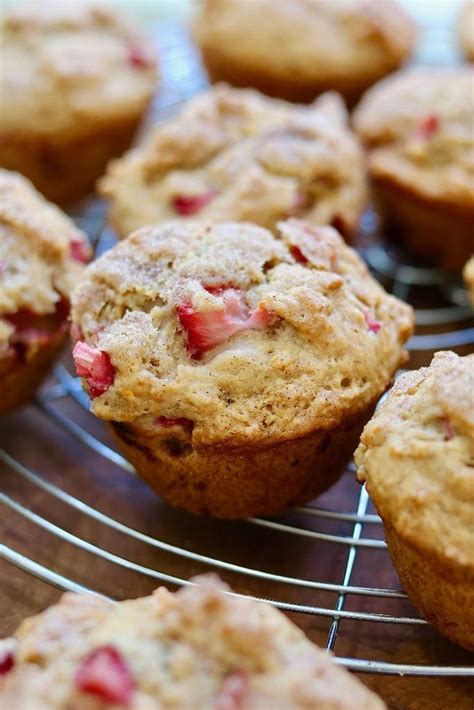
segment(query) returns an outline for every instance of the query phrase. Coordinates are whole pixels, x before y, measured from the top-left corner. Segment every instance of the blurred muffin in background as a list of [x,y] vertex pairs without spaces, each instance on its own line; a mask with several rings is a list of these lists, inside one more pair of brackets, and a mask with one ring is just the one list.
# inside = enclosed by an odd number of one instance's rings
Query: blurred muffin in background
[[474,61],[474,0],[469,0],[464,3],[459,14],[457,30],[458,40],[459,47],[466,58],[470,61]]
[[0,392],[0,415],[29,399],[48,371],[64,340],[67,329],[70,293],[81,275],[83,264],[89,260],[91,253],[86,237],[56,206],[46,202],[27,179],[17,174],[0,169]]
[[347,111],[336,93],[327,93],[309,106],[300,106],[268,98],[252,90],[240,90],[220,84],[188,102],[177,117],[157,127],[142,146],[129,152],[120,160],[112,162],[107,174],[99,183],[101,193],[110,199],[110,220],[122,238],[140,226],[162,223],[169,220],[248,221],[273,229],[277,221],[292,215],[298,215],[315,224],[333,224],[348,238],[357,226],[367,198],[365,163],[359,142],[347,125]]
[[98,2],[29,2],[14,4],[2,16],[0,27],[0,90],[2,98],[2,109],[0,113],[0,165],[25,174],[48,199],[62,203],[77,199],[90,191],[111,157],[121,154],[129,145],[141,118],[151,99],[156,77],[156,67],[152,46],[132,23],[113,8]]
[[474,256],[472,256],[466,264],[463,270],[463,274],[464,280],[468,289],[471,302],[474,306]]
[[194,21],[193,32],[212,82],[223,80],[236,86],[254,87],[270,95],[298,102],[308,102],[321,93],[330,89],[338,90],[351,106],[371,84],[402,65],[412,51],[415,39],[414,24],[394,0],[271,0],[253,0],[247,3],[240,0],[201,0],[200,8]]
[[398,73],[382,81],[367,92],[354,114],[355,129],[369,150],[369,171],[382,216],[395,238],[424,260],[448,269],[460,270],[473,252],[474,195],[473,72],[472,67],[464,66],[451,69],[421,68]]

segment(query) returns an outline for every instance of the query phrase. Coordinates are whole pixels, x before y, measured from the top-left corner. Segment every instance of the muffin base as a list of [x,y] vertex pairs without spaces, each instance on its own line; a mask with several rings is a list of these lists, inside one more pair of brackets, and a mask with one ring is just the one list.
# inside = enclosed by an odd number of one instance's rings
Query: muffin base
[[472,253],[474,245],[473,227],[474,213],[472,207],[456,208],[452,205],[428,200],[418,196],[392,181],[374,179],[375,199],[379,207],[382,219],[386,226],[389,234],[393,240],[403,244],[408,250],[432,264],[448,270],[460,270]]
[[37,389],[50,370],[52,365],[62,348],[66,335],[67,327],[65,323],[52,337],[48,344],[40,346],[36,353],[26,361],[14,362],[13,358],[5,358],[0,361],[0,387],[2,394],[0,401],[0,415],[7,413],[20,406],[31,399]]
[[214,52],[201,48],[201,52],[209,79],[212,83],[225,82],[240,88],[254,88],[269,96],[297,103],[310,103],[318,96],[327,91],[336,91],[341,94],[349,107],[354,107],[364,92],[374,83],[385,75],[389,70],[381,72],[374,76],[348,80],[335,78],[310,82],[296,75],[289,79],[277,77],[269,72],[258,70],[254,67],[231,66],[224,57],[217,57]]
[[111,158],[121,155],[130,146],[143,114],[139,113],[111,124],[101,126],[82,135],[61,136],[33,136],[10,132],[0,135],[0,165],[4,168],[17,171],[29,178],[40,192],[48,199],[60,204],[66,204],[76,201],[93,190],[96,181],[104,172],[107,164]]
[[111,422],[111,427],[118,446],[137,471],[159,495],[172,505],[183,508],[196,514],[222,518],[241,518],[275,514],[290,506],[304,503],[322,493],[339,478],[357,445],[363,427],[372,414],[377,400],[363,410],[346,415],[336,429],[318,430],[302,438],[258,447],[244,446],[237,448],[224,445],[193,448],[190,435],[168,432],[152,439],[128,424]]
[[445,568],[435,560],[423,555],[416,549],[402,539],[391,525],[384,523],[386,540],[392,560],[404,587],[410,599],[428,621],[450,640],[469,650],[474,650],[474,578],[457,578],[451,569]]

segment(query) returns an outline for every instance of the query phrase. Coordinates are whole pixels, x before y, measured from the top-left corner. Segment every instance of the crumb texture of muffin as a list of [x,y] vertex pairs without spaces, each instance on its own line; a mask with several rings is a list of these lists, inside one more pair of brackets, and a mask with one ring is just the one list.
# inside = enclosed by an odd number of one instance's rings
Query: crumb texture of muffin
[[466,0],[468,1],[463,3],[459,16],[457,31],[459,47],[467,60],[474,62],[474,0]]
[[121,237],[137,228],[170,220],[247,221],[272,229],[278,220],[297,214],[316,224],[334,224],[349,236],[357,226],[367,198],[364,160],[358,141],[347,125],[347,111],[337,94],[328,93],[310,106],[297,106],[265,97],[254,91],[233,89],[224,85],[218,86],[189,101],[177,117],[156,128],[142,146],[129,152],[123,159],[113,162],[100,184],[101,191],[110,201],[110,220]]
[[70,294],[91,254],[86,237],[55,205],[50,204],[36,191],[28,180],[18,174],[0,169],[0,381],[3,393],[0,405],[0,414],[29,398],[47,371],[65,336]]
[[2,110],[0,114],[0,166],[25,174],[47,198],[59,202],[71,201],[91,190],[96,179],[102,174],[109,159],[122,153],[129,145],[139,121],[149,102],[154,88],[156,68],[152,47],[130,20],[110,6],[92,2],[17,2],[5,11],[0,22],[0,89],[2,97]]
[[454,69],[429,69],[421,68],[399,73],[380,82],[365,95],[354,115],[354,126],[369,151],[369,170],[383,215],[400,240],[412,251],[424,258],[449,269],[460,269],[472,253],[474,209],[473,127],[474,113],[472,96],[474,75],[472,67],[459,67]]
[[440,352],[435,355],[430,366],[401,376],[373,418],[365,428],[355,456],[359,479],[366,484],[369,493],[384,523],[388,545],[396,568],[410,598],[428,620],[450,639],[469,649],[474,650],[474,529],[472,524],[474,513],[474,355],[461,357],[451,352]]
[[415,37],[414,25],[396,2],[372,0],[254,0],[248,3],[237,0],[202,0],[193,27],[193,32],[212,82],[223,80],[237,86],[254,87],[270,95],[298,102],[312,101],[318,94],[330,89],[338,90],[349,103],[354,103],[364,90],[380,78],[399,67],[411,53]]
[[0,703],[4,710],[49,710],[125,707],[131,710],[263,710],[268,708],[291,710],[315,708],[319,710],[383,710],[385,704],[358,680],[336,664],[328,654],[313,644],[281,613],[270,605],[228,595],[229,588],[211,574],[193,579],[194,583],[173,594],[161,587],[148,597],[116,603],[90,595],[65,594],[56,605],[22,623],[13,637],[0,642],[4,657],[10,659],[8,671],[0,679]]
[[[278,510],[321,489],[314,468],[319,451],[331,469],[331,452],[337,460],[338,475],[355,447],[360,430],[399,365],[407,358],[402,345],[412,332],[412,309],[386,293],[369,274],[363,262],[332,228],[315,227],[295,219],[278,224],[279,240],[262,227],[243,223],[220,224],[176,223],[139,230],[93,263],[73,297],[72,319],[80,340],[74,351],[78,373],[84,377],[92,398],[92,411],[101,418],[113,422],[135,465],[166,499],[199,512],[243,516],[248,507],[245,497],[254,493],[256,510]],[[331,435],[341,440],[333,452]],[[133,454],[133,447],[141,452],[137,461]],[[214,511],[213,496],[221,498]]]

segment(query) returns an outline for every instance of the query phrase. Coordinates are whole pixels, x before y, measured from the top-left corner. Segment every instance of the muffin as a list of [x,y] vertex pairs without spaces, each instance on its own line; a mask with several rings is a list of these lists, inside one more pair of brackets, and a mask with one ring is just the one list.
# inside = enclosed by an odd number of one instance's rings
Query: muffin
[[450,351],[435,354],[430,366],[401,376],[383,404],[365,428],[355,457],[359,480],[364,483],[383,521],[390,554],[403,584],[412,602],[431,623],[448,638],[470,650],[474,650],[474,471],[474,355],[460,357]]
[[457,31],[459,47],[467,60],[474,61],[474,0],[469,0],[463,4],[459,15]]
[[355,112],[354,123],[357,131],[369,150],[369,170],[382,214],[389,229],[411,251],[425,260],[448,269],[459,270],[472,253],[473,243],[474,198],[473,185],[473,70],[469,67],[459,67],[454,69],[414,69],[386,79],[368,92]]
[[314,708],[348,710],[383,710],[385,704],[360,682],[332,660],[331,656],[313,644],[280,612],[270,605],[226,594],[231,590],[212,575],[194,578],[195,584],[184,587],[174,594],[162,587],[148,597],[116,603],[93,595],[64,594],[57,605],[36,616],[22,622],[13,637],[0,642],[4,660],[0,670],[0,704],[6,710],[61,710],[93,708],[126,707],[130,710],[261,710],[268,708],[291,710]]
[[175,223],[139,230],[92,264],[73,297],[72,317],[78,341],[73,351],[78,374],[83,377],[92,400],[92,412],[110,422],[121,450],[153,488],[170,503],[200,514],[232,518],[276,513],[287,506],[309,500],[337,479],[358,443],[360,432],[390,379],[406,357],[402,344],[412,332],[412,312],[409,306],[386,294],[370,275],[357,254],[346,245],[334,229],[315,227],[294,219],[278,225],[279,240],[263,228],[248,223],[211,225]]
[[95,2],[26,2],[12,5],[0,20],[0,92],[2,96],[2,109],[0,113],[0,165],[11,170],[17,170],[29,178],[48,199],[62,203],[74,200],[89,192],[111,158],[122,153],[128,146],[152,95],[155,81],[155,65],[152,48],[133,24],[115,9]]
[[250,221],[273,230],[277,221],[294,214],[318,224],[335,224],[349,236],[356,227],[366,203],[366,177],[361,148],[347,125],[347,112],[337,94],[327,94],[310,106],[297,106],[265,97],[251,90],[236,90],[221,84],[188,102],[177,117],[157,127],[143,146],[130,152],[121,160],[112,163],[107,175],[100,183],[101,193],[110,199],[110,220],[121,237],[126,236],[136,228],[173,219],[200,219],[215,221]]
[[246,2],[240,0],[201,0],[200,8],[194,22],[193,33],[200,50],[211,81],[224,80],[239,87],[254,87],[269,95],[303,103],[311,101],[319,94],[333,88],[342,94],[350,105],[372,84],[404,63],[413,48],[415,37],[414,25],[398,4],[390,0],[261,0]]
[[472,302],[474,306],[474,256],[472,256],[466,264],[463,270],[463,275],[466,286],[467,286],[471,302]]
[[90,250],[84,234],[55,206],[50,204],[39,195],[28,180],[17,174],[0,169],[0,387],[2,394],[0,401],[0,414],[7,412],[30,398],[50,367],[63,342],[67,329],[70,293],[90,255]]

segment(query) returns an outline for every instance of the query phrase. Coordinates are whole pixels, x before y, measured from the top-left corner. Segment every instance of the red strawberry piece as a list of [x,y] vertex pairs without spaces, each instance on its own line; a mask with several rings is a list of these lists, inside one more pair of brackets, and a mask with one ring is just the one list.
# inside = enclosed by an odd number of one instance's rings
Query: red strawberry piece
[[135,685],[134,680],[127,662],[118,650],[109,644],[96,649],[82,661],[75,675],[75,685],[80,690],[106,702],[127,706],[131,701]]
[[127,56],[127,60],[130,65],[138,69],[145,69],[153,67],[153,61],[151,58],[139,44],[133,42],[128,45]]
[[207,205],[216,195],[216,191],[210,191],[199,195],[177,195],[173,197],[172,202],[173,209],[181,216],[191,216],[197,213]]
[[72,259],[83,263],[87,263],[90,259],[90,247],[84,240],[80,239],[72,239],[70,243],[70,252]]
[[6,674],[12,670],[15,664],[15,659],[13,649],[10,644],[10,642],[4,641],[5,647],[0,649],[0,677]]
[[182,428],[187,431],[192,432],[194,426],[194,422],[187,418],[183,417],[177,418],[162,416],[156,418],[156,423],[160,426],[164,428],[169,428],[173,427],[178,426]]
[[272,319],[272,314],[262,305],[251,311],[245,303],[241,292],[232,288],[226,288],[221,292],[222,308],[211,311],[196,311],[190,302],[181,303],[177,308],[178,317],[181,325],[186,333],[187,347],[192,357],[199,359],[206,351],[223,342],[233,335],[244,330],[253,329],[261,330],[266,328]]
[[378,333],[378,331],[382,328],[383,324],[382,322],[376,320],[371,316],[370,312],[367,311],[365,314],[365,321],[369,332]]
[[442,421],[442,426],[444,435],[444,439],[445,441],[449,441],[454,438],[455,434],[455,432],[451,423],[449,419],[445,417]]
[[248,692],[248,680],[246,675],[242,672],[235,672],[226,677],[215,701],[214,706],[215,710],[240,710],[243,708],[245,699]]
[[308,263],[308,260],[299,247],[295,245],[291,245],[289,250],[291,254],[297,262],[305,264]]
[[417,127],[417,133],[421,138],[425,139],[429,139],[439,129],[440,123],[439,117],[435,114],[429,114],[422,119],[419,123]]
[[85,378],[88,385],[90,396],[93,399],[105,393],[113,383],[115,378],[115,369],[111,363],[110,358],[108,354],[96,348],[91,347],[83,341],[78,341],[75,346],[72,353],[76,367],[76,371],[77,375]]

